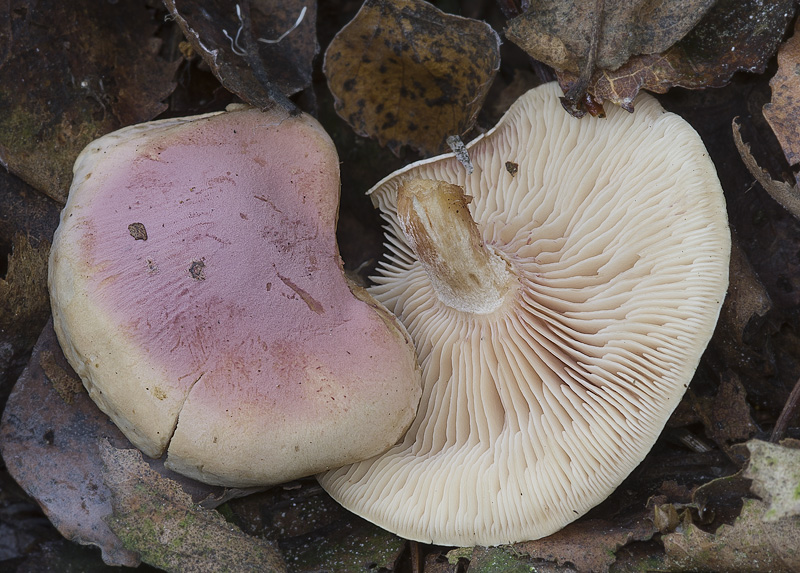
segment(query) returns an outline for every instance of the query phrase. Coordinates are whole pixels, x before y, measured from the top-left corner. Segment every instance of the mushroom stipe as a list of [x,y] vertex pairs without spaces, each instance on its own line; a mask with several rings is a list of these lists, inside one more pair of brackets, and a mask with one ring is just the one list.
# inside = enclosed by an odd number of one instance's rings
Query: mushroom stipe
[[318,475],[321,485],[343,505],[363,517],[405,538],[445,545],[496,545],[540,538],[557,531],[606,498],[647,454],[685,391],[713,331],[727,287],[730,238],[724,201],[715,169],[698,135],[682,118],[664,111],[652,96],[639,95],[633,115],[614,107],[605,118],[572,118],[562,109],[556,84],[534,88],[516,102],[493,130],[468,145],[474,170],[470,175],[452,154],[415,163],[385,178],[369,192],[386,222],[386,254],[369,291],[401,320],[414,340],[423,372],[423,393],[417,417],[401,442],[374,458]]

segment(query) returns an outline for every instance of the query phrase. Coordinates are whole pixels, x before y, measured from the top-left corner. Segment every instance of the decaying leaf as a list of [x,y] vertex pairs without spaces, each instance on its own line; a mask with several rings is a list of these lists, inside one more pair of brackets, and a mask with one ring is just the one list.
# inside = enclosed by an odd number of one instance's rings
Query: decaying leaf
[[[769,313],[773,308],[773,301],[767,289],[756,272],[741,244],[738,234],[733,229],[728,292],[724,301],[714,335],[710,343],[707,359],[716,364],[720,374],[721,386],[716,398],[708,397],[709,392],[698,399],[699,404],[693,404],[695,412],[702,415],[693,421],[703,423],[706,436],[716,441],[725,451],[730,443],[750,438],[755,427],[749,404],[759,404],[759,394],[771,392],[761,382],[761,377],[769,375],[770,364],[767,358],[774,348],[772,336],[780,326],[769,320]],[[783,241],[782,248],[791,252],[791,245]],[[768,254],[759,254],[759,262],[763,263]],[[774,259],[774,265],[782,268],[779,260]]]
[[248,103],[263,109],[272,108],[276,103],[291,111],[295,106],[286,98],[310,86],[313,60],[319,49],[316,37],[316,22],[317,6],[314,0],[242,0],[239,4],[223,0],[165,0],[166,5],[196,52],[200,54],[222,85]]
[[632,541],[641,541],[650,539],[657,531],[652,520],[641,518],[625,525],[610,521],[595,519],[580,520],[569,525],[562,530],[546,538],[513,545],[515,551],[537,558],[555,562],[562,565],[570,562],[578,572],[593,573],[607,572],[616,559],[616,550]]
[[[30,496],[36,499],[50,520],[66,538],[76,542],[100,547],[105,562],[111,565],[135,566],[139,561],[137,554],[126,549],[103,520],[111,513],[110,492],[103,482],[103,466],[98,447],[101,440],[109,440],[118,447],[132,447],[123,435],[97,407],[84,390],[80,380],[67,363],[49,321],[36,345],[28,366],[15,386],[7,402],[0,427],[0,449],[8,471]],[[223,498],[223,489],[201,484],[165,470],[162,460],[149,460],[154,471],[173,477],[188,494],[198,501],[208,500],[210,507]]]
[[356,17],[337,34],[326,51],[324,69],[330,90],[334,94],[336,111],[360,135],[373,137],[396,153],[404,144],[429,155],[445,151],[447,136],[463,136],[472,127],[500,63],[498,35],[485,23],[444,13],[422,0],[366,0]]
[[234,571],[284,572],[286,568],[278,551],[266,541],[247,535],[224,519],[219,513],[194,504],[190,496],[183,491],[178,483],[159,474],[144,461],[140,452],[134,449],[118,449],[103,441],[100,447],[100,455],[104,463],[103,480],[110,491],[113,514],[104,519],[123,542],[125,547],[139,555],[144,562],[171,572]]
[[[795,24],[794,35],[779,48],[778,55],[778,71],[770,82],[772,93],[772,101],[764,106],[763,113],[780,143],[789,165],[800,165],[800,19]],[[795,177],[800,184],[800,172]]]
[[83,0],[67,3],[54,0],[10,0],[8,9],[0,9],[0,113],[0,163],[36,188],[63,204],[72,176],[71,169],[76,156],[84,146],[97,137],[122,126],[152,119],[166,108],[162,102],[174,88],[173,76],[178,64],[164,61],[158,54],[160,43],[153,35],[157,24],[145,3]]
[[[84,392],[79,395],[68,393],[73,404],[68,408],[44,370],[44,364],[52,372],[58,370],[65,372],[71,370],[62,354],[50,322],[37,343],[28,366],[17,383],[6,405],[0,428],[0,450],[9,472],[31,497],[36,499],[50,520],[66,538],[79,543],[97,545],[102,549],[104,562],[114,565],[136,566],[139,562],[137,555],[126,550],[101,518],[111,513],[109,494],[102,481],[101,465],[96,445],[98,435],[122,438],[121,434],[97,408]],[[65,391],[64,379],[55,382]]]
[[[694,27],[713,4],[715,0],[678,0],[642,2],[638,0],[617,0],[598,4],[603,7],[595,64],[598,69],[614,71],[634,55],[662,53],[684,36]],[[556,69],[578,74],[582,71],[592,40],[592,23],[598,3],[592,0],[532,0],[524,13],[508,22],[506,36],[534,58]]]
[[425,573],[463,573],[464,567],[462,564],[466,564],[470,556],[468,553],[462,563],[457,559],[453,562],[450,561],[448,554],[428,553],[425,557],[422,569]]
[[[773,55],[794,12],[794,0],[773,0],[767,3],[760,0],[718,0],[697,25],[683,38],[663,52],[635,56],[616,69],[598,69],[589,83],[588,92],[600,103],[609,101],[632,112],[632,103],[640,88],[662,94],[672,87],[699,88],[725,86],[736,71],[763,72],[769,59]],[[569,70],[557,70],[561,86],[566,92],[578,78],[577,74]]]
[[648,505],[653,511],[652,519],[661,533],[665,534],[683,530],[691,524],[702,526],[706,530],[717,528],[724,524],[731,525],[740,514],[743,504],[743,498],[750,498],[750,481],[736,473],[724,477],[714,478],[686,492],[689,495],[663,488],[666,494],[656,495],[648,501]]
[[[788,572],[800,570],[800,529],[798,497],[800,450],[754,440],[745,444],[750,452],[750,462],[741,477],[733,476],[707,484],[695,494],[695,498],[703,497],[698,506],[711,502],[715,495],[709,490],[718,482],[725,490],[747,483],[744,478],[753,479],[750,490],[764,499],[743,498],[741,513],[731,523],[723,524],[712,533],[692,523],[684,523],[673,532],[662,536],[670,570],[688,570],[742,572]],[[718,495],[724,492],[718,488]]]
[[746,444],[750,454],[749,464],[743,473],[744,477],[752,479],[751,491],[769,504],[762,518],[766,522],[773,522],[791,516],[800,529],[800,521],[796,520],[800,512],[800,449],[758,440],[752,440]]
[[723,525],[714,533],[707,533],[692,523],[679,532],[669,534],[662,537],[671,570],[692,571],[718,571],[747,573],[764,572],[776,573],[797,571],[800,566],[800,528],[795,520],[783,520],[773,523],[763,523],[762,518],[766,510],[766,504],[760,500],[749,499],[744,502],[742,512],[733,525]]

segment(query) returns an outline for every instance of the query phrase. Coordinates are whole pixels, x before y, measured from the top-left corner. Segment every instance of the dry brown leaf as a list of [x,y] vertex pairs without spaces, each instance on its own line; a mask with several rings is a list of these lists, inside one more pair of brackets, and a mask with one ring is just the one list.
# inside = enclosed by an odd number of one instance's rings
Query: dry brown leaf
[[657,531],[653,522],[644,517],[625,525],[600,519],[591,519],[574,522],[555,534],[539,540],[515,544],[514,550],[537,558],[555,562],[561,565],[570,562],[578,572],[595,573],[607,572],[616,559],[615,552],[621,547],[632,541],[642,541],[650,539]]
[[[617,69],[633,55],[662,53],[689,32],[714,3],[714,0],[660,0],[645,2],[637,0],[604,1],[595,65],[598,69],[609,70]],[[578,73],[584,68],[592,38],[592,24],[596,3],[591,0],[532,0],[524,13],[509,21],[505,35],[534,58],[556,69]]]
[[[779,48],[778,55],[778,71],[770,82],[772,93],[772,101],[763,107],[763,113],[780,143],[786,158],[790,165],[800,164],[800,72],[800,19],[795,24],[794,35]],[[800,173],[794,175],[800,184]]]
[[[794,35],[778,50],[778,71],[769,83],[772,89],[772,101],[764,106],[763,113],[778,140],[790,166],[800,165],[800,94],[800,75],[797,71],[800,67],[800,20],[796,23]],[[800,172],[794,171],[795,185],[779,180],[773,180],[767,171],[760,167],[751,153],[749,145],[743,142],[738,124],[735,119],[732,124],[734,141],[743,161],[750,172],[768,194],[792,214],[795,218],[800,219]]]
[[174,90],[174,73],[178,64],[166,62],[158,56],[160,41],[153,37],[157,24],[145,3],[83,0],[68,3],[57,0],[8,0],[8,9],[0,9],[0,110],[0,163],[36,188],[63,204],[72,176],[72,164],[82,148],[96,137],[123,126],[152,119],[167,107],[161,102]]
[[738,117],[733,119],[732,126],[734,143],[744,163],[751,174],[771,197],[781,205],[796,218],[800,220],[800,183],[792,185],[783,181],[773,180],[767,172],[760,167],[751,153],[749,144],[744,143],[741,137],[740,128],[737,122]]
[[178,483],[159,474],[146,463],[138,450],[113,448],[107,441],[100,444],[100,455],[104,463],[103,480],[110,491],[113,514],[104,519],[123,541],[125,548],[139,554],[143,561],[170,572],[187,573],[213,571],[225,572],[252,571],[267,573],[279,573],[287,571],[282,557],[271,544],[259,538],[249,536],[227,521],[218,513],[195,504]]
[[[672,87],[699,88],[725,86],[736,71],[763,72],[769,59],[774,53],[795,10],[794,0],[773,0],[767,3],[760,0],[718,0],[692,31],[665,52],[634,56],[616,69],[598,69],[589,83],[588,92],[600,103],[609,101],[632,112],[632,103],[640,88],[662,94]],[[578,78],[577,73],[569,70],[558,70],[559,82],[566,92]]]
[[[316,37],[317,2],[304,0],[244,0],[238,4],[224,0],[166,0],[165,4],[181,28],[195,52],[199,53],[222,85],[245,101],[262,109],[270,108],[277,103],[288,109],[294,109],[294,105],[285,97],[295,94],[310,85],[313,60],[319,49]],[[302,13],[302,20],[295,26]]]
[[336,111],[360,135],[373,137],[396,153],[404,144],[429,155],[445,151],[447,137],[453,135],[463,136],[472,127],[500,63],[499,38],[492,28],[483,22],[446,14],[422,0],[367,0],[353,20],[338,33],[326,51],[324,70],[331,91],[334,95]]

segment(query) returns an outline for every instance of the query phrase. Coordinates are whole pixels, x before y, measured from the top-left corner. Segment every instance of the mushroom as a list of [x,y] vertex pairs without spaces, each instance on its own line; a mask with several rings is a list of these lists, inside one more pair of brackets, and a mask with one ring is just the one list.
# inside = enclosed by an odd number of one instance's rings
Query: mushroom
[[349,510],[408,539],[447,545],[496,545],[540,538],[557,531],[606,498],[647,454],[687,387],[715,325],[727,286],[730,239],[723,196],[715,170],[698,135],[680,117],[664,111],[653,97],[640,95],[634,114],[611,108],[606,119],[569,117],[562,109],[556,84],[536,87],[518,100],[494,128],[468,145],[474,169],[469,175],[452,154],[417,162],[383,179],[369,192],[387,222],[387,254],[369,291],[404,323],[415,343],[423,373],[423,393],[417,417],[402,441],[382,455],[317,476],[323,487]]
[[81,153],[74,167],[74,179],[51,250],[49,281],[56,334],[69,361],[93,398],[138,449],[155,458],[167,451],[167,467],[210,484],[241,487],[278,483],[376,455],[397,442],[412,421],[421,391],[415,352],[405,330],[387,310],[344,276],[335,236],[339,191],[338,157],[332,140],[311,116],[242,108],[195,117],[163,120],[125,128],[94,141]]

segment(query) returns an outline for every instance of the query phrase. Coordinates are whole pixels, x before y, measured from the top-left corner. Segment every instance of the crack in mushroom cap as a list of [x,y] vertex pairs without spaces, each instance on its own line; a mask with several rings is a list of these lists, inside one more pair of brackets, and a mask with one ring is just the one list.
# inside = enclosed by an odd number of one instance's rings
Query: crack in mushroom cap
[[125,128],[90,143],[75,163],[73,184],[51,250],[49,281],[56,333],[67,357],[93,399],[139,449],[156,458],[167,450],[169,468],[208,483],[230,486],[251,486],[278,483],[369,457],[387,449],[405,432],[414,417],[421,390],[413,343],[391,313],[344,277],[335,234],[339,195],[339,160],[333,143],[318,122],[306,114],[291,116],[280,110],[238,109],[222,113],[157,121]]
[[[539,538],[557,531],[606,498],[646,455],[685,391],[714,328],[727,286],[730,239],[723,195],[715,169],[700,138],[687,123],[644,93],[636,101],[634,115],[614,107],[605,119],[575,119],[562,111],[557,85],[551,83],[528,92],[516,102],[493,130],[469,144],[474,171],[470,176],[451,154],[412,164],[381,181],[369,192],[386,221],[387,252],[369,291],[401,319],[414,340],[423,370],[423,394],[418,415],[404,439],[382,455],[317,476],[324,488],[348,509],[406,538],[446,545],[495,545]],[[458,184],[473,198],[470,209],[488,247],[503,256],[519,283],[498,309],[482,315],[455,310],[442,303],[403,234],[397,219],[397,189],[404,181],[422,178]]]

